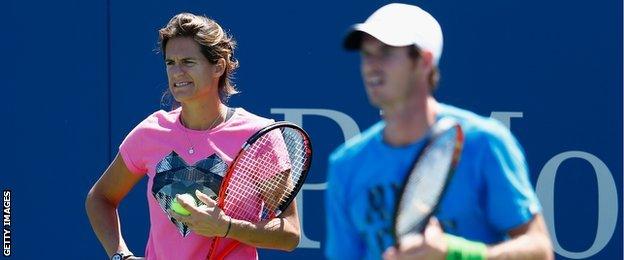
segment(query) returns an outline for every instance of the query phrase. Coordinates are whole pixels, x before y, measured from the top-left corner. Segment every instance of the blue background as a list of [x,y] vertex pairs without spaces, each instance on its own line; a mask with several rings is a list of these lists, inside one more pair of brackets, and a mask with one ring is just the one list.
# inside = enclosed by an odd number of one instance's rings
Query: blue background
[[[240,65],[235,81],[242,93],[229,100],[231,106],[241,106],[257,114],[281,120],[283,115],[270,113],[272,108],[335,110],[354,118],[361,131],[379,119],[378,112],[368,104],[360,79],[358,55],[341,50],[341,38],[351,24],[362,21],[386,1],[175,1],[123,1],[119,0],[69,1],[30,1],[4,0],[0,10],[2,65],[2,86],[6,95],[0,104],[3,112],[2,140],[6,147],[2,160],[5,170],[0,171],[0,188],[12,190],[12,256],[16,259],[54,258],[105,259],[105,253],[91,229],[84,208],[84,197],[116,153],[121,140],[138,122],[160,107],[160,98],[166,87],[166,77],[161,55],[157,53],[157,31],[176,13],[188,11],[213,17],[237,39]],[[511,130],[525,147],[534,185],[545,164],[556,155],[569,151],[582,151],[592,154],[605,163],[616,185],[617,198],[612,198],[611,206],[617,205],[617,225],[606,246],[592,257],[603,259],[622,259],[622,82],[622,1],[616,1],[483,1],[444,1],[409,1],[431,12],[443,27],[445,42],[441,63],[442,79],[437,96],[440,101],[468,109],[487,116],[494,111],[521,111],[524,117],[512,119]],[[583,252],[593,244],[598,222],[598,191],[596,173],[586,160],[569,158],[558,169],[554,195],[555,223],[559,244],[567,251]],[[125,240],[135,253],[142,254],[147,240],[149,224],[144,180],[124,200],[120,209]],[[325,117],[309,116],[303,118],[304,126],[313,138],[316,157],[308,183],[325,183],[326,156],[344,140],[338,125]],[[324,244],[323,191],[304,191],[304,229],[306,237]],[[261,258],[285,258],[316,259],[322,257],[322,250],[301,248],[289,254],[262,250]]]

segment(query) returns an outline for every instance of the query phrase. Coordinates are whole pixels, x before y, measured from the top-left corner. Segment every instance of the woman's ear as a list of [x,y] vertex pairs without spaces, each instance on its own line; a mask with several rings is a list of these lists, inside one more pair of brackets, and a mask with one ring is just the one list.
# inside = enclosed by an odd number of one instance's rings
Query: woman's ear
[[225,73],[226,63],[225,59],[221,58],[217,60],[217,63],[213,66],[215,66],[214,77],[220,78],[218,77],[220,77]]

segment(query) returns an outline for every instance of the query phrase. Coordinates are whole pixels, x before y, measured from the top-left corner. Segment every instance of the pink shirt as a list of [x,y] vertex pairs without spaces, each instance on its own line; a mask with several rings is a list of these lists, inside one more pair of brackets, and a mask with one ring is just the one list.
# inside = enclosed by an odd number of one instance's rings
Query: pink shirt
[[[218,179],[225,174],[226,169],[218,166],[225,164],[229,166],[240,150],[243,143],[257,131],[273,121],[250,113],[241,108],[237,108],[231,118],[210,130],[198,131],[185,128],[180,122],[179,117],[181,108],[168,112],[161,110],[149,116],[135,127],[127,136],[120,146],[120,153],[129,170],[137,174],[147,174],[148,178],[147,195],[151,222],[149,237],[145,251],[146,259],[206,259],[214,238],[205,237],[191,232],[184,238],[181,224],[175,225],[165,211],[170,206],[164,201],[169,201],[170,197],[158,199],[174,186],[182,183],[171,176],[181,176],[182,172],[197,172],[199,176],[209,175]],[[257,259],[257,253],[256,248],[242,244],[228,255],[227,259]],[[218,251],[233,241],[225,239],[220,242]],[[177,160],[183,167],[173,167]],[[192,146],[195,150],[192,154],[188,151]],[[176,169],[182,169],[175,173],[171,173]]]

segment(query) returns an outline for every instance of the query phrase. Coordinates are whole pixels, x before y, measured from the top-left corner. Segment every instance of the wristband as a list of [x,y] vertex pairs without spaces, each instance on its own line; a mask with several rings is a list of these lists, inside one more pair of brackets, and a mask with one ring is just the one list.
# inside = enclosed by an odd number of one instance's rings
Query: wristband
[[232,223],[232,218],[230,217],[228,221],[228,225],[225,235],[224,234],[223,238],[226,238],[230,231]]
[[447,234],[445,234],[445,238],[447,243],[447,260],[485,260],[487,251],[486,245],[483,243],[471,241],[467,240],[463,238]]

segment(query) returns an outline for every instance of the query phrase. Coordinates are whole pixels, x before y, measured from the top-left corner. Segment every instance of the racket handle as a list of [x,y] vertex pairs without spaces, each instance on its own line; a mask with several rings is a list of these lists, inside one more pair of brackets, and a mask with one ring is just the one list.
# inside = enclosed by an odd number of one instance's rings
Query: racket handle
[[207,260],[213,260],[215,259],[214,255],[220,241],[220,239],[221,238],[217,237],[215,239],[214,237],[213,245],[212,243],[211,249],[207,258]]
[[241,242],[236,241],[231,241],[233,242],[229,244],[216,258],[216,260],[222,260],[234,250],[240,243]]

